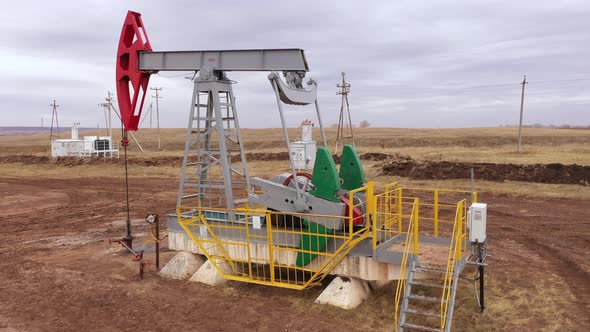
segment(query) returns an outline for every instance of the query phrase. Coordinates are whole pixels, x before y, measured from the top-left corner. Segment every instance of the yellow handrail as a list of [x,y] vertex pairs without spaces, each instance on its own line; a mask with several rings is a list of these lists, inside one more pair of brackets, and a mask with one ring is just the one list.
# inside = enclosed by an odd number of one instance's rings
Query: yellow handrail
[[[354,231],[354,210],[355,206],[354,201],[354,195],[360,192],[365,192],[366,196],[365,204],[366,204],[366,213],[365,217],[371,216],[374,220],[375,208],[376,204],[374,198],[374,181],[369,181],[366,186],[362,187],[349,191],[349,204],[348,209],[349,233],[349,237],[352,238]],[[368,228],[369,226],[369,220],[365,220],[365,227]]]
[[412,210],[411,218],[413,218],[413,235],[412,233],[414,243],[413,248],[413,254],[417,256],[418,255],[419,237],[419,200],[417,197],[414,201],[414,204]]
[[433,213],[434,225],[434,236],[437,237],[439,236],[439,190],[435,188],[434,193],[434,209]]
[[466,200],[464,199],[457,204],[455,219],[448,257],[443,290],[443,293],[441,297],[440,310],[441,314],[440,318],[441,330],[445,330],[446,321],[450,299],[451,293],[451,288],[453,280],[454,271],[457,261],[461,260],[462,258],[464,243],[464,234],[463,229],[464,225],[464,215],[463,211],[466,206]]
[[399,279],[396,290],[395,299],[394,325],[396,332],[398,329],[400,305],[406,286],[407,279],[406,279],[408,256],[411,250],[414,255],[417,255],[418,251],[418,242],[417,238],[418,234],[418,226],[417,228],[419,200],[415,198],[405,241],[405,246],[400,267]]

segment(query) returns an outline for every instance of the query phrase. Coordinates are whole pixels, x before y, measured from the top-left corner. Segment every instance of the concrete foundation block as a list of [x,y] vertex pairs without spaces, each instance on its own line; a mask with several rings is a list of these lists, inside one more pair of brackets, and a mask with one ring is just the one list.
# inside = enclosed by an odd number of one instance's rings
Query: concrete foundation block
[[177,279],[186,279],[192,276],[203,264],[205,260],[202,256],[185,251],[181,251],[172,258],[160,271],[160,275],[170,278]]
[[369,285],[366,281],[359,279],[347,277],[337,277],[332,281],[318,297],[315,301],[315,303],[322,304],[326,304],[346,309],[351,309],[355,308],[368,298],[370,291]]
[[[192,281],[202,283],[209,285],[214,286],[220,285],[226,281],[223,276],[213,265],[209,259],[199,268],[189,280]],[[216,260],[215,262],[218,267],[226,274],[231,274],[232,272],[231,268],[227,262],[222,260]]]

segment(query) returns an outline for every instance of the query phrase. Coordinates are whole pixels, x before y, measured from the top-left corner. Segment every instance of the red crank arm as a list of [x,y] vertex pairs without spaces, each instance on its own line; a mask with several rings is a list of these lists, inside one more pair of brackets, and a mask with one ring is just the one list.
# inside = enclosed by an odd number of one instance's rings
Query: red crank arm
[[152,51],[152,49],[141,18],[141,14],[132,11],[128,11],[122,30],[118,47],[116,67],[116,86],[118,103],[124,128],[126,130],[136,131],[137,130],[151,73],[139,70],[139,54],[143,51]]

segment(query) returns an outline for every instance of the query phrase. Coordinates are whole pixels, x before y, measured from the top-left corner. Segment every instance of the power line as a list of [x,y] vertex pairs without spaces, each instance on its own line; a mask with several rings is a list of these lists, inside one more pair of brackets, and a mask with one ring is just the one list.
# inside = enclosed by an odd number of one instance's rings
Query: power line
[[542,83],[548,83],[561,82],[580,81],[590,81],[590,78],[579,78],[575,79],[565,79],[555,80],[537,81],[528,81],[528,83],[533,83],[537,84]]
[[[432,85],[428,86],[420,86],[410,85],[399,83],[385,84],[388,86],[393,86],[397,87],[414,89],[419,90],[449,90],[460,91],[465,90],[485,88],[508,87],[513,87],[520,83],[512,82],[514,83],[496,83],[486,84],[467,86],[461,86],[453,85],[453,83],[443,83],[436,86]],[[557,79],[553,80],[531,81],[527,81],[527,83],[540,84],[566,82],[586,81],[590,81],[590,78],[575,78],[573,79]]]
[[144,116],[139,125],[141,127],[143,123],[145,121],[149,114],[150,121],[150,125],[149,127],[151,130],[152,126],[152,115],[153,103],[150,103],[150,105],[147,111],[147,112],[144,113]]

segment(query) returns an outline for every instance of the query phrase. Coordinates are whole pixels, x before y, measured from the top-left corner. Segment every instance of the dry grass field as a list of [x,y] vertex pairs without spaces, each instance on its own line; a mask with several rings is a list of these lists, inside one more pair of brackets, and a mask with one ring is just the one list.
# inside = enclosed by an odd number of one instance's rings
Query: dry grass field
[[[159,278],[151,265],[144,281],[136,280],[136,266],[129,257],[120,255],[118,249],[105,245],[104,238],[122,235],[124,224],[123,166],[119,163],[65,165],[49,161],[42,164],[15,162],[0,163],[0,184],[3,233],[7,235],[0,245],[0,330],[144,330],[181,329],[267,331],[392,330],[395,282],[376,292],[357,309],[348,311],[312,304],[321,288],[298,292],[231,282],[219,289]],[[459,289],[453,327],[457,331],[587,331],[590,327],[588,316],[590,309],[590,260],[587,253],[590,243],[590,186],[505,181],[501,182],[475,180],[481,200],[490,204],[488,227],[491,256],[487,273],[487,307],[485,313],[478,313],[471,282],[463,280]],[[435,160],[526,164],[531,163],[556,163],[590,165],[590,130],[524,129],[524,153],[516,153],[516,128],[409,129],[367,128],[356,130],[358,152],[402,153],[418,160]],[[142,238],[147,230],[141,220],[146,213],[156,211],[162,215],[174,211],[179,168],[172,165],[150,166],[132,165],[130,169],[131,201],[135,232]],[[136,134],[146,151],[142,153],[131,143],[129,158],[153,158],[183,155],[184,129],[162,129],[162,150],[157,149],[156,130],[142,129]],[[0,136],[0,156],[29,155],[49,155],[48,135],[21,136]],[[391,181],[398,181],[404,185],[469,189],[467,180],[418,180],[382,175],[379,162],[365,161],[367,179],[376,181],[378,188]],[[246,152],[281,152],[285,150],[280,130],[245,129]],[[287,169],[287,161],[256,161],[249,162],[252,175],[267,177]],[[334,129],[328,129],[329,145],[333,150]],[[207,310],[206,318],[198,312],[205,306]],[[96,130],[79,135],[97,135]],[[292,129],[290,134],[295,138],[298,130]],[[166,253],[165,260],[173,254]]]
[[[398,153],[407,154],[418,160],[435,160],[508,163],[557,163],[590,165],[590,130],[530,128],[523,129],[523,153],[516,153],[516,128],[487,128],[435,129],[373,128],[358,128],[355,132],[357,145],[359,153],[371,152]],[[181,156],[186,133],[186,129],[161,129],[161,150],[157,150],[157,129],[141,129],[135,134],[145,151],[141,156]],[[38,135],[20,136],[0,136],[0,155],[23,154],[47,155],[49,151],[48,135]],[[282,129],[243,129],[246,152],[276,152],[285,150]],[[328,128],[326,132],[330,149],[334,150],[335,128]],[[106,135],[106,130],[97,131],[82,131],[79,135]],[[139,151],[131,139],[130,155],[138,155]],[[290,129],[290,138],[295,139],[299,134],[298,129]],[[314,139],[320,140],[319,130],[315,128]],[[120,140],[120,130],[114,130],[115,138]],[[62,133],[62,137],[69,138],[70,132]]]

